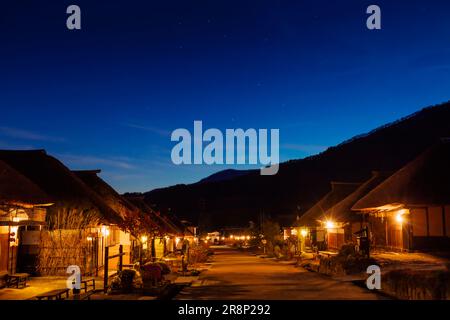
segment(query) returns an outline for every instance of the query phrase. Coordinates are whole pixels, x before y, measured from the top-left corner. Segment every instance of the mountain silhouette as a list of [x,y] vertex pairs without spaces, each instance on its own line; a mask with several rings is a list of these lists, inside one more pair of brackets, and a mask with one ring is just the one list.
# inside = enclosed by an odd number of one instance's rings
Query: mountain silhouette
[[311,207],[329,191],[331,181],[362,182],[371,177],[372,170],[395,171],[413,159],[430,146],[443,137],[450,137],[450,101],[442,104],[425,108],[411,115],[373,130],[366,134],[357,136],[314,156],[282,163],[278,173],[273,176],[261,176],[258,170],[241,171],[227,170],[219,172],[194,184],[173,186],[154,190],[145,193],[145,201],[163,211],[168,210],[199,224],[205,231],[222,226],[247,226],[249,221],[258,221],[262,215],[276,219],[285,224],[289,224]]

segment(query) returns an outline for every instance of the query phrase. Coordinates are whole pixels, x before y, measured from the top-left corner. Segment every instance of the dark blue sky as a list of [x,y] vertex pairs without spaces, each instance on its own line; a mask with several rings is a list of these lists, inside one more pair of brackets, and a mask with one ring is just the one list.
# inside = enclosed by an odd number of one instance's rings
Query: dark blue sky
[[[413,112],[425,106],[450,100],[450,1],[261,1],[228,0],[138,1],[9,1],[2,2],[0,9],[0,149],[44,148],[72,168],[101,168],[103,177],[120,191],[143,191],[172,184],[193,182],[226,166],[174,166],[170,159],[170,131],[182,127],[192,130],[193,120],[203,120],[204,127],[231,128],[280,128],[281,160],[300,158]],[[66,30],[66,6],[78,4],[82,11],[82,31]],[[366,7],[377,3],[382,9],[382,30],[371,31],[366,28]]]

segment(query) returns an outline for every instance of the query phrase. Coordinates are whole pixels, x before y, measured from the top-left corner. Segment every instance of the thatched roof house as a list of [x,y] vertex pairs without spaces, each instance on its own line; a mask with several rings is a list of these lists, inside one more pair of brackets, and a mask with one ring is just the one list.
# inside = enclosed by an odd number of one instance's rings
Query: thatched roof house
[[73,173],[79,178],[89,187],[96,192],[99,197],[112,209],[120,215],[122,219],[128,219],[138,218],[139,214],[139,209],[126,199],[123,197],[107,183],[97,175],[102,171],[100,170],[74,170]]
[[353,192],[346,197],[342,200],[327,210],[321,218],[324,219],[328,219],[334,221],[344,222],[348,222],[352,221],[359,220],[360,216],[352,210],[353,205],[372,190],[376,187],[388,177],[392,172],[387,172],[373,171],[370,179],[363,183]]
[[58,212],[58,210],[71,210],[85,214],[92,213],[103,223],[110,223],[114,224],[122,222],[122,218],[113,210],[92,190],[87,186],[74,174],[58,160],[53,157],[48,155],[44,150],[32,150],[22,151],[0,150],[0,160],[4,162],[31,181],[47,194],[53,199],[54,205],[49,208],[48,214],[52,214]]
[[159,215],[160,218],[167,223],[174,232],[175,234],[186,235],[186,233],[189,233],[189,235],[192,235],[190,231],[187,231],[186,227],[179,221],[176,217],[163,214],[157,212],[156,214]]
[[450,204],[450,143],[447,141],[442,141],[427,150],[418,157],[396,172],[355,204],[352,208],[353,210],[368,211],[379,209],[388,209],[398,207],[405,205],[417,206]]
[[318,221],[323,217],[326,211],[353,192],[354,192],[357,187],[360,186],[360,183],[342,182],[331,182],[331,191],[328,193],[319,201],[312,207],[301,216],[299,220],[296,221],[295,226],[313,226],[318,225]]
[[142,197],[137,196],[123,195],[127,200],[135,206],[140,209],[140,219],[147,229],[148,229],[155,235],[159,235],[161,236],[165,234],[165,230],[162,224],[156,216],[152,208],[145,203]]
[[156,227],[159,234],[160,235],[170,234],[175,235],[181,235],[184,233],[161,214],[156,212],[145,202],[144,197],[140,196],[130,195],[125,195],[126,198],[136,206],[141,209],[143,213],[143,217],[154,223]]
[[14,169],[5,162],[0,160],[0,205],[6,205],[17,206],[25,208],[30,208],[36,206],[48,206],[52,204],[52,199],[34,183]]
[[361,199],[355,203],[351,209],[366,213],[370,222],[375,244],[380,246],[404,250],[429,250],[448,249],[450,245],[450,146],[449,140],[444,140],[425,151],[415,159],[396,172]]
[[156,214],[158,214],[162,220],[164,220],[167,224],[171,226],[172,229],[176,231],[176,233],[181,234],[192,236],[194,234],[188,230],[186,225],[179,219],[174,215],[169,213],[165,214],[157,212]]
[[363,216],[351,210],[352,206],[361,198],[383,181],[389,174],[385,172],[372,172],[372,177],[360,185],[352,192],[340,201],[328,209],[316,219],[325,223],[321,225],[326,228],[327,231],[325,236],[326,242],[326,246],[328,250],[339,250],[345,243],[354,242],[356,241],[355,232],[360,231],[363,227]]

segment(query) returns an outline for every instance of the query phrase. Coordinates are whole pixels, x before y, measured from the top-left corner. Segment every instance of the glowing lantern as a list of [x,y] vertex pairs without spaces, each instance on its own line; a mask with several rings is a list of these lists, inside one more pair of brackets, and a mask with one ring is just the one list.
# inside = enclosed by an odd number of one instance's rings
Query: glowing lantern
[[335,228],[335,223],[333,221],[329,220],[328,219],[325,223],[325,227],[326,229],[330,229]]
[[106,226],[102,226],[101,232],[104,237],[109,236],[109,228]]
[[9,241],[11,246],[17,246],[18,244],[18,236],[17,238],[18,227],[16,226],[11,226],[10,229],[9,237]]

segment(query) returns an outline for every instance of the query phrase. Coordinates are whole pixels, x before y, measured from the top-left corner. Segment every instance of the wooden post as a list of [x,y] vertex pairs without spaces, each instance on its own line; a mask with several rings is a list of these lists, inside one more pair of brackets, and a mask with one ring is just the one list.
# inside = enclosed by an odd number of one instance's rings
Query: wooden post
[[119,245],[119,271],[122,271],[123,265],[123,245]]
[[385,246],[388,247],[389,245],[389,239],[388,235],[389,231],[388,226],[388,218],[386,215],[385,220]]
[[151,257],[153,262],[156,261],[156,252],[155,241],[155,237],[152,237],[151,244]]
[[108,267],[109,257],[109,247],[105,247],[105,252],[104,269],[104,293],[107,293],[108,283],[108,273],[109,265]]
[[142,255],[143,249],[143,245],[142,242],[139,246],[139,266],[142,266]]

